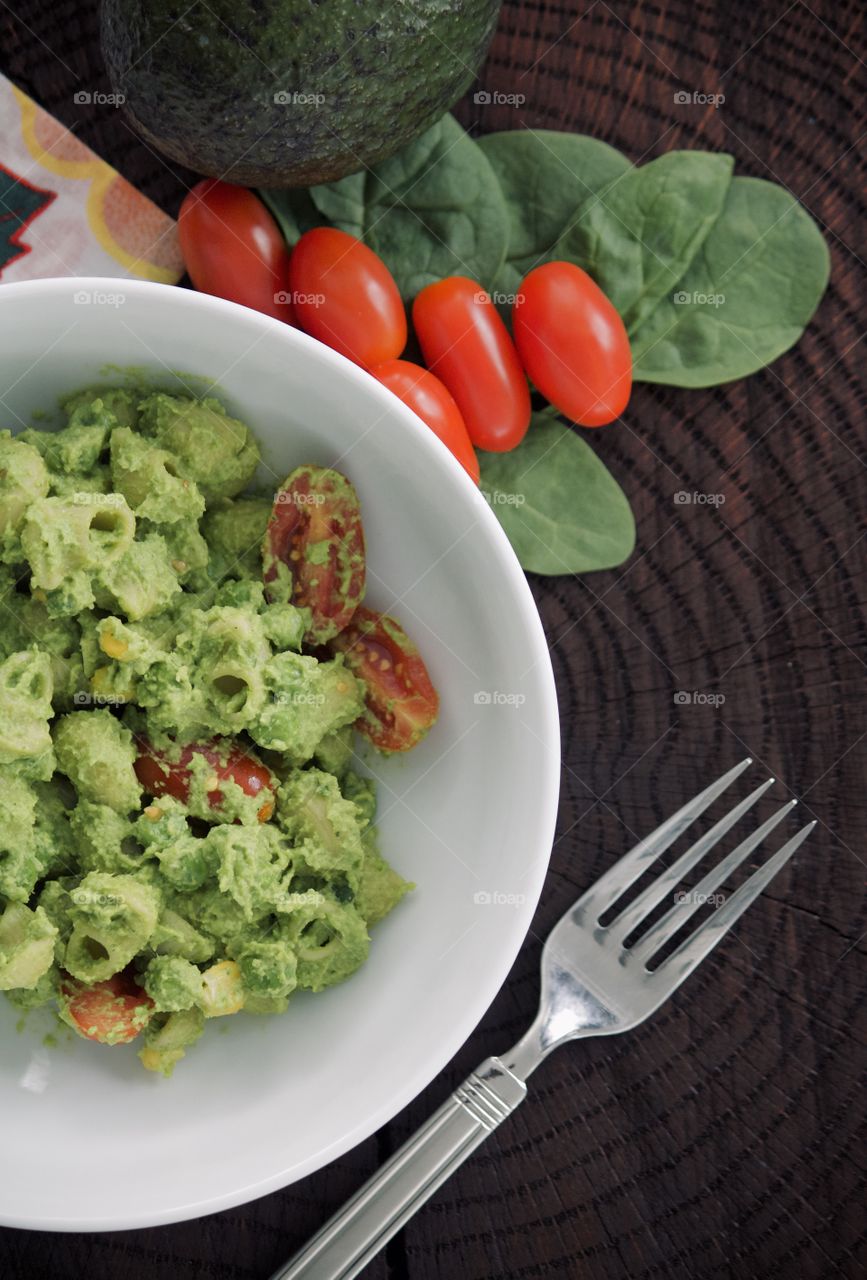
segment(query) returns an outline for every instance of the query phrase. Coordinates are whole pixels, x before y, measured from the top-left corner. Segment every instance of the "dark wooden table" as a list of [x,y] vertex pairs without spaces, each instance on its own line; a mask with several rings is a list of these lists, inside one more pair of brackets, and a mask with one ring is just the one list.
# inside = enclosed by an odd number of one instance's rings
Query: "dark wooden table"
[[[865,1259],[865,805],[867,612],[863,390],[864,205],[865,47],[857,3],[684,0],[570,5],[507,3],[480,86],[526,97],[521,107],[460,105],[460,118],[484,131],[524,124],[597,133],[637,161],[679,146],[733,151],[739,170],[790,186],[825,229],[833,260],[831,288],[799,348],[747,381],[700,393],[638,386],[624,427],[598,436],[598,447],[632,498],[638,521],[639,549],[625,569],[578,579],[533,580],[561,696],[564,756],[561,814],[550,874],[526,948],[492,1008],[443,1076],[376,1136],[306,1181],[230,1212],[168,1228],[98,1235],[0,1233],[0,1273],[6,1280],[95,1276],[101,1280],[264,1279],[403,1141],[480,1058],[508,1047],[534,1012],[540,940],[561,912],[606,864],[722,768],[751,753],[820,825],[805,849],[692,981],[650,1022],[626,1038],[584,1042],[555,1056],[537,1073],[528,1102],[368,1270],[370,1280],[511,1280],[551,1275],[619,1280],[864,1276]],[[0,0],[0,46],[4,71],[171,213],[193,179],[143,146],[115,109],[75,106],[76,88],[104,89],[94,5],[87,0]],[[677,90],[726,96],[723,106],[675,104]],[[723,495],[720,506],[674,504],[678,490]],[[674,704],[677,690],[724,695],[723,704]]]

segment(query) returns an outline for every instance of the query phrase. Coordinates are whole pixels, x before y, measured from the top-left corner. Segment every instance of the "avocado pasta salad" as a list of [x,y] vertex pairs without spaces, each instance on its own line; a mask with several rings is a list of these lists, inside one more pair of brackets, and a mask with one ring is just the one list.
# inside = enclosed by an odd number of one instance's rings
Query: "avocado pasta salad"
[[210,1019],[235,1013],[282,1013],[295,990],[319,991],[351,975],[367,958],[370,930],[412,887],[380,856],[375,839],[375,784],[355,768],[355,732],[383,752],[406,751],[421,739],[436,719],[439,702],[423,660],[398,621],[365,606],[365,548],[359,502],[350,481],[334,469],[302,464],[275,488],[253,487],[263,471],[255,435],[216,400],[106,386],[77,392],[64,403],[65,427],[0,434],[0,987],[21,1010],[50,1004],[80,1036],[111,1046],[137,1040],[142,1065],[167,1076]]

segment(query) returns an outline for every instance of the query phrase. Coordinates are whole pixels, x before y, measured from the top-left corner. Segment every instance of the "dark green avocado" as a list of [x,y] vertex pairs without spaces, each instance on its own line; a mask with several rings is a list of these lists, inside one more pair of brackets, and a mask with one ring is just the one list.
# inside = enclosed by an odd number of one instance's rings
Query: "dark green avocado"
[[501,0],[207,0],[175,0],[102,0],[102,47],[113,90],[124,96],[126,112],[145,139],[174,160],[198,172],[240,184],[273,187],[304,186],[331,181],[383,160],[421,133],[454,104],[472,81],[494,31]]

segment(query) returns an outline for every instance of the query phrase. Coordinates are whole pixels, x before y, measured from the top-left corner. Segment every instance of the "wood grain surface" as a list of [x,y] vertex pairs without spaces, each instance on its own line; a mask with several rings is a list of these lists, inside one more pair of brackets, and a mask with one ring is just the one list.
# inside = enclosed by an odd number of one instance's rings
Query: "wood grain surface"
[[[372,1280],[512,1280],[552,1275],[593,1280],[822,1278],[865,1275],[865,868],[867,860],[865,677],[867,618],[863,369],[865,49],[859,3],[662,0],[647,4],[507,2],[479,88],[525,98],[520,105],[461,103],[460,119],[480,131],[529,125],[593,132],[640,161],[678,146],[734,152],[739,170],[789,186],[824,228],[833,258],[831,286],[799,348],[744,382],[697,392],[638,386],[624,425],[594,436],[594,444],[631,496],[640,540],[630,564],[612,573],[531,582],[549,639],[560,694],[564,756],[561,811],[551,871],[527,944],[493,1007],[445,1073],[388,1126],[345,1157],[299,1184],[230,1212],[163,1229],[96,1235],[0,1233],[0,1276],[172,1280],[187,1277],[264,1280],[426,1116],[481,1058],[507,1048],[535,1011],[540,940],[569,903],[609,862],[715,774],[748,753],[781,780],[772,796],[796,795],[819,825],[812,839],[713,957],[655,1018],[628,1036],[578,1044],[550,1058],[533,1080],[529,1100],[365,1273]],[[76,89],[104,89],[94,4],[68,0],[0,0],[0,46],[4,71],[171,213],[194,178],[147,149],[113,108],[77,106]],[[675,103],[676,91],[726,97],[722,106]],[[679,491],[722,496],[718,505],[674,502]],[[675,703],[676,691],[723,696],[722,703]]]

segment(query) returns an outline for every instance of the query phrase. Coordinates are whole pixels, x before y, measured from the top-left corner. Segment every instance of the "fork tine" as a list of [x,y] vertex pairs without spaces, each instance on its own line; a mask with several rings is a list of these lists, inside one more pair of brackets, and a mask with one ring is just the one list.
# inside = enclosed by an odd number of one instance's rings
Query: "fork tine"
[[728,877],[761,843],[770,832],[790,813],[798,802],[794,799],[780,808],[705,874],[690,892],[685,901],[675,903],[657,922],[628,952],[631,956],[646,963],[700,908],[707,899]]
[[770,777],[724,816],[686,850],[670,867],[666,869],[632,901],[608,927],[608,934],[614,942],[622,943],[651,911],[668,896],[672,889],[683,879],[774,783],[775,779]]
[[649,864],[664,852],[713,802],[731,783],[753,763],[749,757],[735,766],[679,809],[648,836],[644,838],[597,880],[575,905],[575,912],[583,914],[592,908],[596,919],[641,876]]
[[816,821],[812,821],[795,834],[784,846],[756,871],[701,925],[675,951],[655,972],[653,978],[659,978],[669,993],[680,985],[726,934],[797,850],[816,825]]

